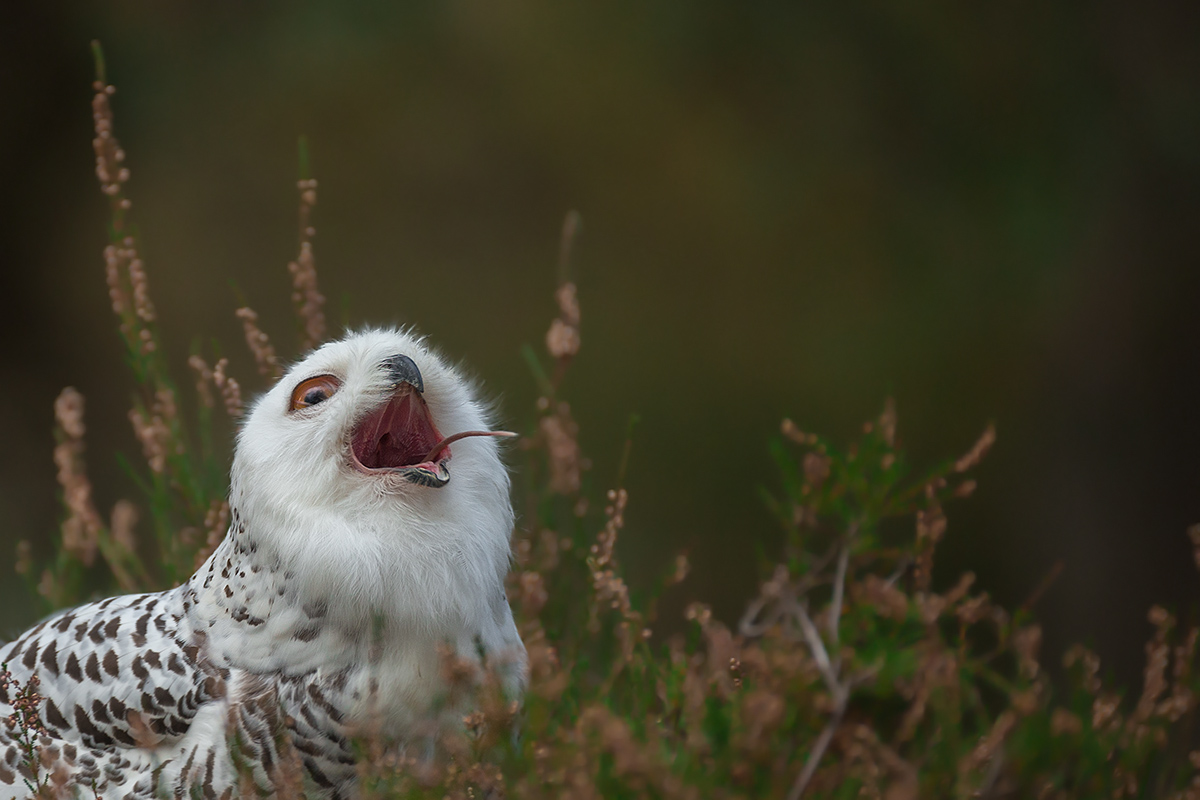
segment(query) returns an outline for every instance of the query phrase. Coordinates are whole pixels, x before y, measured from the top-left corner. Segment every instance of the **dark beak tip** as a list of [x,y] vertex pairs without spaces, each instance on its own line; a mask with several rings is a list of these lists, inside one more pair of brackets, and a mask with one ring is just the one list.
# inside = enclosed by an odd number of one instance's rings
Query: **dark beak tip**
[[388,371],[389,377],[395,384],[406,383],[413,386],[420,394],[424,392],[423,379],[417,366],[413,360],[407,356],[398,354],[384,360],[383,365]]

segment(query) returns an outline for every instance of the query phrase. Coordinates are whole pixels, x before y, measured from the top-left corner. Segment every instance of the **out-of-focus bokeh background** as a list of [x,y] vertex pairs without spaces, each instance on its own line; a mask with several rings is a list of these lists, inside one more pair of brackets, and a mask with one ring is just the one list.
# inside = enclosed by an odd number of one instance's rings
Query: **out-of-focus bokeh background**
[[89,40],[103,40],[151,286],[181,383],[191,342],[220,340],[246,385],[259,388],[233,310],[244,296],[287,354],[295,354],[286,265],[296,251],[296,137],[307,134],[319,187],[317,261],[333,322],[415,324],[480,375],[511,425],[525,425],[537,393],[518,348],[541,343],[551,315],[559,227],[568,208],[584,217],[576,261],[583,313],[583,350],[567,382],[598,489],[614,478],[629,413],[640,413],[622,555],[636,581],[650,581],[684,547],[696,567],[683,593],[710,600],[729,619],[756,585],[755,543],[778,540],[755,486],[775,486],[765,446],[783,416],[844,441],[894,395],[904,438],[918,465],[965,451],[990,419],[1000,434],[974,499],[954,505],[939,570],[943,582],[969,567],[988,590],[1015,606],[1060,559],[1066,568],[1039,605],[1050,663],[1070,640],[1090,641],[1127,681],[1139,674],[1147,606],[1157,601],[1187,612],[1200,588],[1184,529],[1200,519],[1200,11],[1190,3],[822,4],[771,2],[419,2],[200,4],[138,1],[115,4],[26,3],[5,8],[0,23],[0,291],[4,295],[0,562],[0,627],[11,634],[37,613],[12,571],[14,541],[28,536],[45,549],[58,521],[51,434],[53,397],[67,384],[88,396],[89,463],[101,507],[137,493],[116,467],[115,452],[137,453],[125,414],[130,391],[102,277],[107,211],[92,174]]

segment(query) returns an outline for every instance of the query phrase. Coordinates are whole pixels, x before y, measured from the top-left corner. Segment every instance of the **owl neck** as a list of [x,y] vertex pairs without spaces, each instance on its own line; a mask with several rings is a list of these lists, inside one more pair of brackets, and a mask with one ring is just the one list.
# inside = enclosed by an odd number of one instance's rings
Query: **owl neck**
[[[230,605],[244,592],[254,593],[272,617],[286,616],[284,608],[323,609],[325,622],[356,636],[378,631],[380,626],[408,637],[420,632],[437,637],[453,637],[462,627],[478,628],[480,618],[490,616],[494,602],[503,596],[503,576],[508,567],[508,517],[454,514],[456,509],[479,507],[452,486],[416,495],[422,504],[402,503],[375,495],[329,505],[313,498],[272,501],[241,491],[236,480],[231,496],[231,523],[214,571],[226,582],[220,590],[233,592],[222,605]],[[508,512],[507,496],[501,497],[500,509]],[[271,599],[261,598],[269,583]],[[302,631],[307,621],[293,623]]]
[[[468,657],[478,657],[481,641],[488,652],[523,652],[504,594],[503,575],[507,568],[507,496],[498,506],[501,513],[488,529],[477,516],[474,532],[455,516],[425,508],[425,519],[394,514],[348,516],[265,503],[236,490],[231,495],[231,523],[226,538],[184,588],[192,629],[204,637],[215,662],[231,667],[298,675],[317,669],[340,669],[383,660],[410,665],[419,674],[436,674],[436,644],[447,641]],[[464,499],[446,493],[448,487],[438,491],[456,507],[471,507]]]

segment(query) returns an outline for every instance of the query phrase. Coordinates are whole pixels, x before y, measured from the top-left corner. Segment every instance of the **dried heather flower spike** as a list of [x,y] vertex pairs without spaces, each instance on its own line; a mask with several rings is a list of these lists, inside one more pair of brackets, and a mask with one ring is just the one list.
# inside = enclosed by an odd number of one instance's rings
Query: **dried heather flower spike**
[[162,417],[157,414],[148,414],[140,408],[134,408],[129,411],[129,417],[136,437],[142,445],[145,458],[152,471],[157,474],[163,474],[166,468],[167,454],[167,443],[170,434]]
[[275,350],[267,334],[258,327],[258,315],[250,307],[243,307],[236,310],[237,317],[242,320],[247,345],[254,357],[260,374],[273,381],[278,379],[281,375],[281,370]]
[[972,447],[970,451],[956,461],[954,470],[960,474],[978,465],[994,443],[996,439],[996,433],[994,425],[989,424],[979,439]]
[[565,216],[560,244],[559,267],[559,285],[555,294],[556,300],[559,310],[559,316],[553,320],[546,336],[546,346],[551,355],[560,362],[574,357],[578,353],[581,342],[580,329],[581,316],[576,287],[569,275],[571,255],[575,239],[581,227],[581,218],[578,212],[572,211]]
[[1161,698],[1169,688],[1167,676],[1170,653],[1168,634],[1174,623],[1173,617],[1162,606],[1153,606],[1148,614],[1149,620],[1155,627],[1155,635],[1146,645],[1146,664],[1144,669],[1143,692],[1132,715],[1132,720],[1139,723],[1149,720],[1153,714]]
[[57,476],[69,514],[62,526],[63,548],[89,567],[93,563],[98,545],[101,522],[92,500],[92,487],[82,465],[85,427],[83,422],[84,396],[72,387],[66,387],[55,401],[55,414],[60,432],[59,441],[54,450],[54,459],[58,469]]
[[690,571],[691,566],[688,558],[686,554],[677,554],[675,558],[673,571],[667,580],[667,586],[673,586],[682,583],[686,578]]
[[1190,687],[1190,675],[1197,644],[1200,639],[1200,632],[1195,627],[1188,630],[1185,640],[1173,648],[1171,691],[1170,697],[1163,701],[1158,708],[1158,713],[1165,716],[1169,722],[1174,723],[1196,708],[1196,698]]
[[130,349],[146,355],[157,349],[153,334],[147,326],[155,320],[156,316],[154,307],[149,295],[148,281],[143,264],[137,252],[135,239],[126,236],[120,245],[108,245],[104,251],[106,278],[113,310],[120,320],[120,329]]
[[1069,670],[1079,663],[1081,674],[1082,688],[1091,695],[1095,696],[1099,694],[1102,688],[1102,682],[1099,676],[1100,663],[1099,658],[1095,653],[1080,645],[1074,645],[1068,649],[1063,658],[1063,666]]
[[916,517],[916,543],[918,548],[914,568],[914,576],[917,589],[922,592],[928,591],[931,579],[935,549],[945,533],[947,523],[946,518],[936,497],[937,486],[933,483],[926,484],[925,491],[928,507],[917,512]]
[[831,459],[825,454],[816,451],[806,453],[803,460],[803,470],[807,484],[806,488],[812,490],[818,490],[829,476],[831,471]]
[[[115,92],[115,87],[106,84],[102,77],[93,84],[95,92],[92,103],[95,134],[93,144],[96,157],[96,172],[103,193],[116,201],[120,202],[121,185],[129,180],[130,174],[128,168],[123,166],[125,155],[114,133],[113,116],[109,99]],[[127,210],[131,204],[125,200],[120,209]]]
[[232,377],[227,374],[228,359],[222,358],[217,363],[213,370],[213,381],[222,394],[226,410],[229,416],[235,419],[242,417],[244,407],[239,383]]
[[587,563],[591,574],[594,601],[590,611],[588,626],[591,631],[599,630],[601,610],[608,609],[617,612],[620,618],[616,632],[621,646],[622,660],[617,667],[629,662],[633,655],[635,645],[643,636],[643,627],[640,614],[633,610],[628,587],[614,568],[614,548],[618,534],[624,523],[624,511],[627,501],[627,494],[624,489],[608,491],[608,499],[610,504],[606,509],[607,522],[603,530],[598,534],[596,543],[592,545]]
[[18,574],[25,576],[29,575],[33,570],[32,545],[27,539],[18,540],[15,551],[16,553],[16,561],[14,569]]
[[603,567],[608,565],[612,562],[615,545],[618,535],[624,524],[624,511],[627,504],[628,496],[625,489],[608,491],[608,498],[610,505],[606,507],[607,522],[603,530],[598,534],[596,543],[591,548],[593,559],[596,567]]
[[580,315],[575,284],[567,283],[559,287],[556,293],[556,297],[560,310],[560,316],[553,320],[546,336],[546,346],[551,355],[557,359],[571,358],[577,354],[580,348],[581,340],[578,326]]
[[83,420],[85,402],[82,394],[72,387],[65,387],[56,399],[54,408],[56,420],[66,436],[74,440],[82,440],[86,430]]
[[786,418],[782,420],[780,430],[784,436],[798,445],[803,446],[812,446],[816,445],[818,440],[816,434],[807,434],[800,430],[791,419]]
[[111,515],[111,524],[110,528],[113,540],[121,547],[129,552],[134,552],[136,548],[136,542],[134,534],[134,528],[138,519],[138,514],[136,506],[128,500],[120,500],[114,505]]
[[204,526],[206,533],[206,538],[203,545],[196,554],[195,565],[197,569],[203,564],[220,543],[227,530],[229,519],[229,505],[227,501],[218,499],[213,501],[205,515]]
[[878,420],[880,432],[885,442],[888,447],[895,447],[896,441],[897,416],[894,399],[890,397],[886,399],[884,408]]
[[571,415],[569,405],[564,402],[556,405],[555,413],[541,417],[538,424],[540,432],[546,444],[550,473],[549,481],[551,490],[559,494],[574,495],[580,491],[583,461],[577,438],[578,428]]
[[1193,546],[1193,552],[1194,560],[1198,569],[1200,569],[1200,524],[1196,524],[1188,527],[1188,534]]
[[132,313],[132,301],[126,288],[121,278],[121,271],[122,261],[116,245],[108,245],[104,251],[104,255],[106,270],[106,279],[109,289],[110,299],[114,313],[123,320]]
[[155,310],[149,295],[148,282],[143,263],[137,255],[134,241],[131,236],[126,238],[128,262],[128,270],[130,282],[133,292],[133,300],[135,313],[144,322],[149,323],[155,320]]
[[151,326],[157,316],[150,296],[144,264],[138,254],[136,240],[128,231],[127,215],[132,203],[124,194],[123,187],[130,177],[129,169],[124,166],[125,154],[114,133],[113,115],[110,99],[116,89],[105,80],[103,55],[98,42],[92,42],[98,78],[93,85],[96,93],[92,101],[95,136],[93,142],[96,159],[96,173],[102,193],[109,199],[113,240],[104,250],[106,277],[113,309],[120,321],[120,330],[130,351],[146,357],[157,350],[156,338]]
[[550,597],[545,587],[543,576],[539,573],[534,571],[525,571],[518,574],[517,584],[519,588],[518,601],[525,614],[531,618],[536,617]]
[[614,568],[614,548],[618,534],[624,523],[624,511],[627,501],[627,494],[624,489],[608,491],[609,504],[606,509],[607,522],[603,530],[598,534],[596,543],[592,545],[587,563],[591,573],[594,597],[588,624],[590,630],[598,630],[600,623],[600,611],[606,608],[616,611],[620,618],[616,631],[623,659],[615,665],[617,670],[632,659],[636,642],[649,637],[649,631],[644,628],[640,614],[633,609],[628,587]]
[[289,263],[288,268],[293,277],[293,301],[302,329],[301,347],[305,350],[313,348],[324,338],[325,322],[323,311],[325,300],[318,287],[312,242],[315,232],[310,220],[312,210],[317,200],[317,181],[313,179],[299,180],[297,186],[300,192],[299,219],[299,254],[297,260]]
[[196,388],[198,396],[205,407],[212,408],[214,403],[211,387],[214,385],[213,372],[203,358],[197,355],[191,355],[188,360],[189,365],[197,375]]
[[1041,670],[1038,655],[1042,640],[1042,634],[1041,625],[1031,624],[1016,630],[1012,635],[1012,646],[1018,660],[1018,666],[1022,677],[1032,680],[1038,676]]

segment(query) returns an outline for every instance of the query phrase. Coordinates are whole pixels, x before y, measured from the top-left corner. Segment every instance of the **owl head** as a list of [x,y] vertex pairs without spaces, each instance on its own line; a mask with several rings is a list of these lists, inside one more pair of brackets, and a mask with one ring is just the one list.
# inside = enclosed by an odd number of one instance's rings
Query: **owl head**
[[[488,413],[469,382],[426,346],[421,338],[396,330],[366,330],[326,344],[292,367],[274,387],[254,404],[238,439],[237,461],[254,465],[255,472],[282,472],[307,491],[329,488],[345,492],[364,487],[368,492],[412,497],[420,495],[419,488],[440,489],[450,483],[452,458],[467,470],[498,461],[497,443],[488,440],[489,429]],[[461,438],[478,438],[471,442],[451,443]]]
[[496,438],[486,435],[457,436],[462,433],[482,434],[490,430],[490,414],[471,383],[412,332],[370,328],[325,344],[299,361],[254,404],[239,433],[232,474],[231,505],[255,542],[312,583],[314,591],[349,593],[367,605],[403,603],[452,603],[465,599],[460,588],[473,582],[495,587],[507,568],[512,520],[509,481]]

